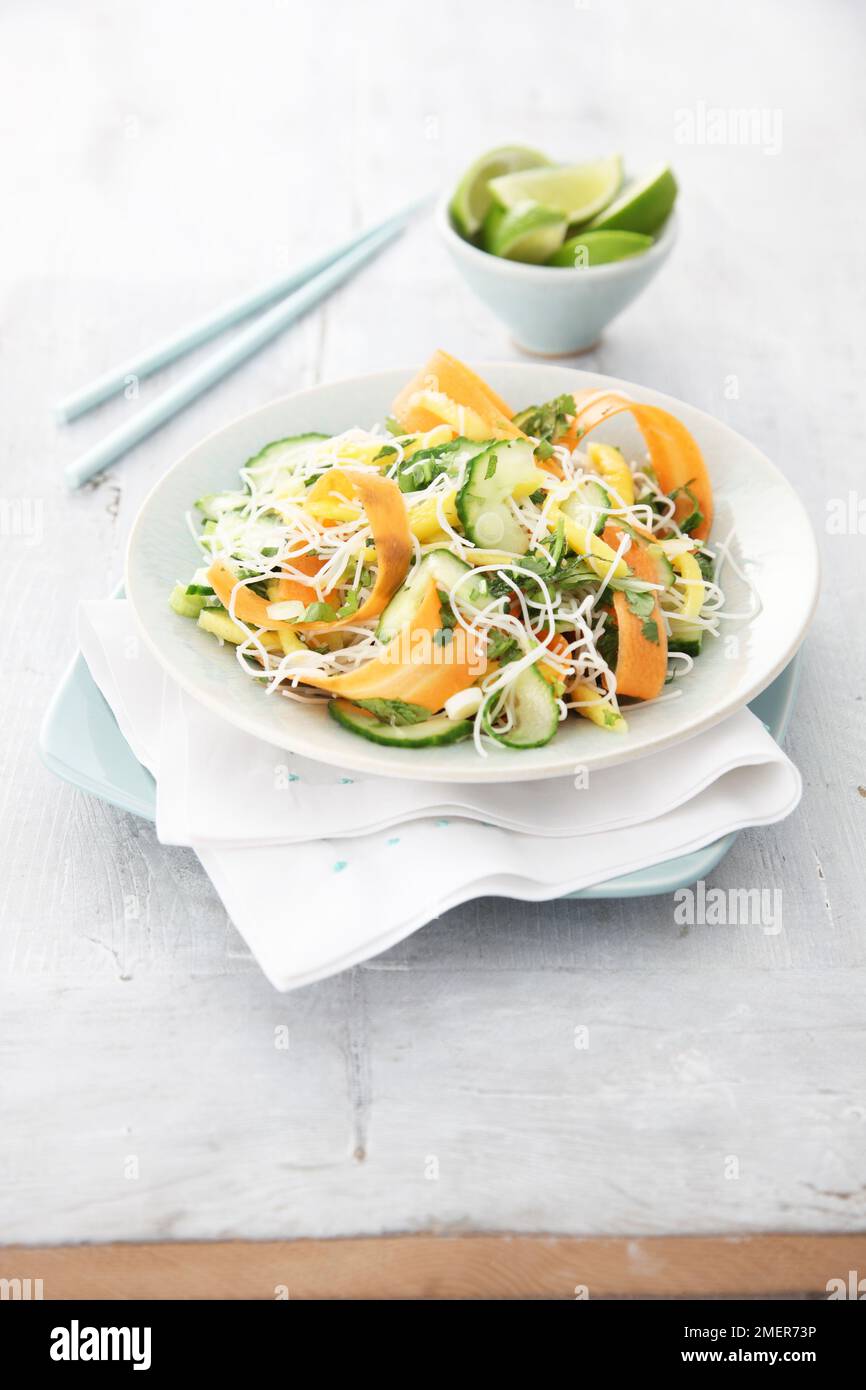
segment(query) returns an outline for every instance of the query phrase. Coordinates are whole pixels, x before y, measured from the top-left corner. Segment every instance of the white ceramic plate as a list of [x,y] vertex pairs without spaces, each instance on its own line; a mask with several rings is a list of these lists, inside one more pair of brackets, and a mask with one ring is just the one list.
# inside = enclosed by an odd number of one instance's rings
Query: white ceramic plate
[[[380,747],[341,729],[322,708],[310,708],[266,693],[243,673],[233,653],[168,607],[168,594],[176,581],[189,577],[198,555],[184,516],[198,496],[236,486],[239,466],[272,439],[312,430],[333,433],[382,421],[413,368],[382,371],[313,388],[274,402],[232,422],[197,445],[162,478],[145,501],[132,530],[127,555],[125,588],[146,640],[165,669],[191,696],[241,729],[276,746],[361,773],[457,782],[512,781],[567,775],[577,768],[595,770],[663,749],[707,729],[747,703],[777,676],[801,644],[814,609],[820,584],[817,548],[807,513],[785,478],[754,446],[725,425],[689,405],[628,382],[556,366],[482,363],[477,369],[516,410],[566,392],[587,388],[614,388],[675,413],[695,436],[704,454],[714,488],[716,513],[711,540],[724,540],[735,527],[737,555],[760,602],[760,613],[749,622],[723,622],[721,640],[709,640],[693,671],[674,686],[682,692],[676,699],[628,711],[629,734],[617,737],[579,718],[570,718],[547,747],[524,751],[492,749],[486,759],[478,756],[471,741],[442,748],[404,750]],[[620,415],[597,430],[597,437],[622,443],[633,458],[640,444],[630,417]],[[722,579],[731,613],[750,610],[750,589],[728,567]]]

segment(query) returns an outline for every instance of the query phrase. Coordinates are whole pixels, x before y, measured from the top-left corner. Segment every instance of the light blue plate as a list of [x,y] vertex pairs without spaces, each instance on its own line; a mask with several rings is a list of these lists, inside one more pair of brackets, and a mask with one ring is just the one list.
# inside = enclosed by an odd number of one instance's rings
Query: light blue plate
[[[91,676],[82,655],[78,654],[65,674],[46,713],[40,733],[40,753],[49,769],[71,784],[126,811],[154,821],[156,796],[154,779],[136,759],[125,740],[108,705]],[[590,899],[644,896],[669,893],[707,876],[730,849],[737,835],[733,833],[698,851],[625,875],[568,896]],[[778,743],[783,739],[795,702],[801,660],[799,652],[771,685],[749,705]]]

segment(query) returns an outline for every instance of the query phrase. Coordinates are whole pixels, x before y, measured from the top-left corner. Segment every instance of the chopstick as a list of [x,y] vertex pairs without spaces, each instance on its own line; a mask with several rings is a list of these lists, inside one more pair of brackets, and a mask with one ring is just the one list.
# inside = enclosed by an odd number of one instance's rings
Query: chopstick
[[164,424],[275,337],[327,294],[345,280],[361,265],[403,230],[404,220],[392,221],[367,236],[351,250],[321,271],[287,298],[265,313],[224,347],[215,352],[183,379],[65,468],[65,478],[70,488],[77,488]]
[[425,200],[420,198],[378,224],[343,240],[309,261],[253,292],[233,299],[159,343],[128,359],[61,400],[55,409],[58,422],[63,423],[72,421],[126,388],[131,379],[141,379],[161,369],[260,309],[294,291],[358,246],[387,229],[402,227]]

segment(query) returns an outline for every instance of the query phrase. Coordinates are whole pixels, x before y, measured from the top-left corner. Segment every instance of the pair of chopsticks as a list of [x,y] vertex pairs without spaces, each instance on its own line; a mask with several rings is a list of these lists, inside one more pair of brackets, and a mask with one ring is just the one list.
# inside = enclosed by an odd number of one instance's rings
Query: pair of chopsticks
[[414,202],[382,222],[339,243],[312,260],[249,295],[235,299],[162,342],[117,366],[59,403],[56,413],[61,424],[73,420],[147,376],[172,362],[258,310],[274,304],[230,342],[206,358],[197,368],[64,468],[68,486],[77,488],[163,425],[265,345],[349,277],[404,229],[411,216],[427,199]]

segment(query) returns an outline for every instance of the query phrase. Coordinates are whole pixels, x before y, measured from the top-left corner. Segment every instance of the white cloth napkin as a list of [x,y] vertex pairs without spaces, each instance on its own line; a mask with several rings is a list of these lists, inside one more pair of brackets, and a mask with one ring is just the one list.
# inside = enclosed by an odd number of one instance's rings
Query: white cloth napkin
[[553,898],[691,851],[745,826],[776,822],[794,810],[802,791],[798,771],[750,711],[744,709],[719,726],[665,753],[661,763],[657,755],[592,775],[590,793],[576,791],[571,778],[516,784],[458,785],[363,777],[288,753],[237,731],[194,702],[168,679],[135,635],[131,611],[123,600],[82,603],[78,631],[85,659],[132,749],[157,780],[157,833],[163,842],[193,847],[240,931],[275,987],[289,989],[335,972],[383,950],[454,905],[478,896],[497,895],[535,901]]

